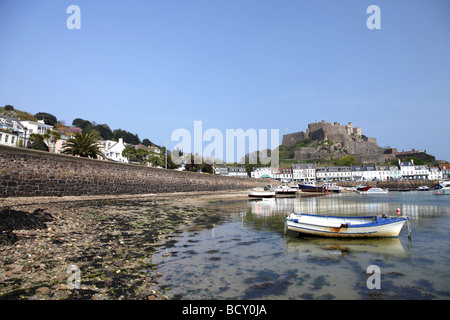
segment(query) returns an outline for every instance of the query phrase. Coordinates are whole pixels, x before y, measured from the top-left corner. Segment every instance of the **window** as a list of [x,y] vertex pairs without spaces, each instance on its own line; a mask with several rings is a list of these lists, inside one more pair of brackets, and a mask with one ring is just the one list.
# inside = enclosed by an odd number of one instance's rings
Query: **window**
[[7,135],[5,135],[5,143],[8,143],[8,140],[9,136]]

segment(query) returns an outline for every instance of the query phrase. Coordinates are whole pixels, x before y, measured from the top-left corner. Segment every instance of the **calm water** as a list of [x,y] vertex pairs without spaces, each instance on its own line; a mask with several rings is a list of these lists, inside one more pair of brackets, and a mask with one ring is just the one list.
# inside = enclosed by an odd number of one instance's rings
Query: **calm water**
[[[354,193],[332,194],[328,196],[287,198],[280,198],[272,203],[257,201],[239,201],[215,204],[216,209],[224,212],[227,216],[223,224],[211,226],[193,226],[174,236],[175,246],[160,249],[161,253],[153,258],[158,264],[158,271],[163,274],[159,281],[159,286],[168,286],[167,295],[174,299],[450,299],[450,196],[437,196],[429,192],[393,192],[389,195],[361,195]],[[298,212],[337,215],[394,215],[398,207],[411,218],[412,240],[408,239],[406,224],[397,238],[381,239],[342,240],[301,237],[290,231],[284,234],[284,221],[287,214],[294,211]],[[367,289],[367,268],[371,265],[377,265],[381,271],[380,279],[381,289]],[[164,253],[170,253],[170,257],[162,257]]]

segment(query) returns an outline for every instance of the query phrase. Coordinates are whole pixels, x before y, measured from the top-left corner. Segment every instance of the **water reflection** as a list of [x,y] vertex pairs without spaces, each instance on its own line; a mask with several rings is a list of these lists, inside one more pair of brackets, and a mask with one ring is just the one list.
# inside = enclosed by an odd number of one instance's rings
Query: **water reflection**
[[298,256],[313,256],[318,257],[327,256],[344,256],[353,253],[363,252],[368,253],[375,254],[381,257],[388,258],[392,256],[406,258],[410,256],[410,252],[407,252],[401,242],[398,238],[370,239],[336,239],[305,237],[306,238],[299,237],[285,237],[286,252]]

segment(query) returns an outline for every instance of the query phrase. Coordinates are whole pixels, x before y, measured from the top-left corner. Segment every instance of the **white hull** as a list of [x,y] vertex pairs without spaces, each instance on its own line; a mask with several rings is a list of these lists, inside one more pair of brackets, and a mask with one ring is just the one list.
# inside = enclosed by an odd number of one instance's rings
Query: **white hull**
[[387,218],[365,217],[344,217],[309,215],[292,213],[286,220],[288,230],[310,235],[326,237],[397,237],[406,221],[407,218]]
[[374,194],[387,194],[388,192],[389,191],[384,189],[378,188],[372,188],[366,191],[357,190],[358,193],[361,194],[369,194],[367,195]]
[[268,198],[275,197],[275,191],[250,191],[248,194],[249,197],[254,198]]

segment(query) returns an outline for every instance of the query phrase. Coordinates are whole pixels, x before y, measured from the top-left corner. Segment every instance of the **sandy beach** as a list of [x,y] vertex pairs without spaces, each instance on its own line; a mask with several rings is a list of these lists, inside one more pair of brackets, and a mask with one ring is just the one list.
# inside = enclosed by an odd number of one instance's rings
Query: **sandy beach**
[[195,223],[209,228],[223,216],[212,204],[219,201],[246,200],[248,196],[246,190],[238,191],[210,192],[108,196],[0,198],[0,300],[16,299],[47,300],[72,299],[107,300],[148,300],[168,299],[164,287],[158,286],[158,280],[162,275],[152,260],[153,254],[161,248],[168,248],[173,241],[171,235],[176,234],[182,228]]

